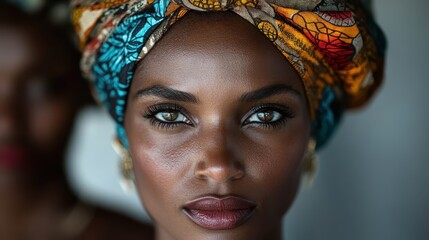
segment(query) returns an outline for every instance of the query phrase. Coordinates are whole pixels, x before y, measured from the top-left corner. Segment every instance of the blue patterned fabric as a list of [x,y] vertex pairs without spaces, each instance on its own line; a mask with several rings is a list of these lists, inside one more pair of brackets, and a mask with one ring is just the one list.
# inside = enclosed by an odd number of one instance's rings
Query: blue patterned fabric
[[117,122],[117,133],[123,144],[127,145],[126,135],[122,125],[124,118],[128,92],[134,72],[139,54],[148,38],[156,28],[164,19],[164,14],[169,4],[169,0],[162,0],[156,2],[148,8],[141,12],[126,19],[118,25],[107,40],[101,46],[93,68],[95,83],[99,98],[107,108]]
[[323,92],[322,96],[322,100],[319,107],[317,111],[317,118],[313,121],[312,126],[313,133],[312,134],[315,139],[317,143],[317,147],[323,146],[333,133],[339,122],[341,118],[341,111],[334,113],[335,107],[331,106],[335,103],[335,94],[329,86],[326,86]]
[[[93,68],[95,83],[99,95],[99,99],[105,104],[114,118],[118,123],[122,123],[124,119],[124,115],[127,93],[134,73],[134,69],[138,59],[138,56],[144,44],[157,26],[164,20],[164,13],[170,1],[165,0],[156,2],[148,8],[138,14],[126,19],[117,26],[109,38],[101,46]],[[114,108],[110,107],[112,101],[115,101]]]

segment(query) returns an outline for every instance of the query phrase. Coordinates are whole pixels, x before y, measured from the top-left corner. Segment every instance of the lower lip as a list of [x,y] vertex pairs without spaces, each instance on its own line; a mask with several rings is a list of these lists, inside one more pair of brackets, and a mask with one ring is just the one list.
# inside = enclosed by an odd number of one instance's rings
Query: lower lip
[[253,213],[255,208],[249,208],[247,209],[220,211],[197,210],[193,209],[184,209],[184,211],[189,218],[195,223],[200,226],[207,229],[214,230],[222,230],[231,229],[239,226],[248,220]]
[[22,149],[16,148],[9,148],[7,149],[1,149],[0,152],[0,168],[8,169],[11,170],[20,168],[25,165],[27,161],[27,157],[26,153]]

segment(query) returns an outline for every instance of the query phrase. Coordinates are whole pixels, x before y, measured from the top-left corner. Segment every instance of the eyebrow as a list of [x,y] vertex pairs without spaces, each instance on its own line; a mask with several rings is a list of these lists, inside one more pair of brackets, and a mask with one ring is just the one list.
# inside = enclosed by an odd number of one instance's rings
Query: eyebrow
[[290,85],[279,84],[275,84],[277,85],[268,86],[245,94],[240,97],[240,102],[251,102],[260,100],[275,95],[287,93],[292,93],[292,95],[299,97],[303,96],[302,95]]
[[[134,95],[134,99],[145,96],[154,96],[174,101],[188,102],[191,103],[199,103],[198,98],[191,94],[163,86],[159,85],[155,85],[148,88],[142,89],[140,90]],[[251,102],[260,100],[275,95],[287,93],[291,93],[296,96],[301,97],[301,94],[291,86],[282,84],[275,84],[277,85],[268,86],[242,95],[239,100],[241,102]]]
[[134,99],[145,96],[154,96],[163,98],[174,101],[188,102],[193,103],[198,103],[199,101],[195,96],[189,93],[184,92],[170,88],[158,85],[156,85],[151,87],[139,90],[134,96]]

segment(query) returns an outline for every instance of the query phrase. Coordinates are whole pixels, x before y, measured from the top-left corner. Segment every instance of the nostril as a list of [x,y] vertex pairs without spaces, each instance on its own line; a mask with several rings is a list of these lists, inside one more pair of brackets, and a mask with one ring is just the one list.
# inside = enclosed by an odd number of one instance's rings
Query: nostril
[[236,161],[233,163],[234,167],[234,175],[233,177],[235,180],[243,178],[245,175],[244,167],[240,162]]
[[233,180],[237,180],[243,178],[245,174],[241,164],[237,162],[232,163],[227,161],[225,162],[222,161],[221,164],[215,161],[213,162],[202,161],[197,164],[195,172],[195,177],[202,180],[210,179],[216,182],[225,182]]
[[227,180],[228,180],[229,176],[229,169],[227,169],[222,166],[211,166],[208,170],[208,172],[207,177],[208,177],[216,181],[217,182],[223,182]]
[[245,176],[244,171],[240,171],[242,170],[238,171],[237,170],[236,174],[231,177],[232,180],[238,180],[244,177]]
[[206,169],[206,163],[203,161],[202,161],[197,164],[195,172],[195,176],[196,178],[204,180],[208,178],[207,177],[204,169]]

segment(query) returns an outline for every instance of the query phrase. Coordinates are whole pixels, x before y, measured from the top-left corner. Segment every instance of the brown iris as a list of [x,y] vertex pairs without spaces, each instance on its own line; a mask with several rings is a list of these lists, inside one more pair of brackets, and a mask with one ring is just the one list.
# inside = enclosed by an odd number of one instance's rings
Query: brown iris
[[261,112],[257,113],[257,117],[260,121],[265,122],[269,122],[273,120],[274,116],[274,112],[272,111],[263,111],[265,112]]
[[178,117],[178,112],[163,112],[162,114],[162,118],[163,117],[165,121],[175,121]]

